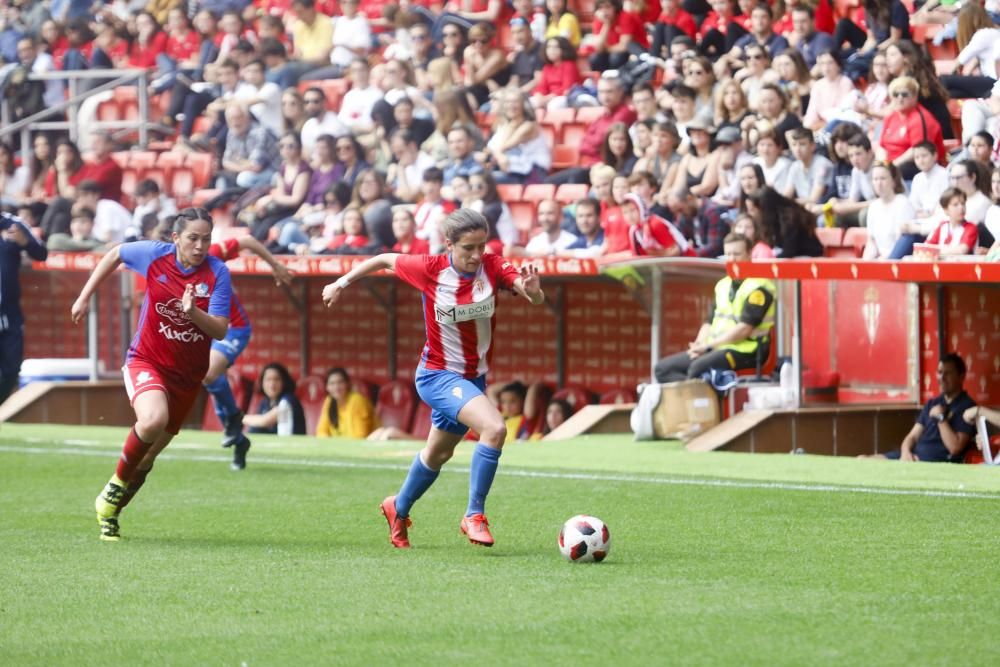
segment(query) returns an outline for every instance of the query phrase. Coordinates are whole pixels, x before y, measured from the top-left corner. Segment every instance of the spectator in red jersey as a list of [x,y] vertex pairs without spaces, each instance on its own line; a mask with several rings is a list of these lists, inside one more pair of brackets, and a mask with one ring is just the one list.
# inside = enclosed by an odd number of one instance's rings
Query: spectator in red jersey
[[544,63],[538,85],[534,89],[531,101],[536,109],[544,108],[548,110],[567,108],[567,96],[573,87],[582,82],[574,48],[565,37],[553,37],[546,40],[543,53]]
[[112,155],[113,146],[110,135],[106,132],[100,131],[91,135],[90,149],[93,154],[93,159],[85,163],[81,171],[83,175],[79,180],[88,179],[96,181],[101,187],[101,198],[120,201],[122,196],[123,171]]
[[905,180],[912,180],[918,171],[913,160],[914,147],[924,141],[929,141],[935,145],[939,157],[947,155],[943,142],[942,129],[935,117],[918,102],[919,87],[916,80],[907,76],[901,76],[890,82],[889,89],[893,111],[885,118],[878,151],[878,157],[893,162],[900,170]]
[[954,187],[945,190],[940,199],[941,206],[948,218],[938,226],[927,240],[927,244],[938,246],[940,255],[963,255],[970,254],[976,247],[978,235],[978,230],[976,225],[966,220],[966,196],[964,192]]
[[628,127],[636,120],[636,112],[628,105],[623,83],[616,72],[604,72],[598,84],[598,98],[605,112],[588,126],[580,145],[580,167],[566,169],[548,178],[546,182],[555,184],[572,183],[584,183],[587,179],[588,168],[601,161],[601,146],[610,127],[616,123],[625,123]]
[[[608,198],[602,201],[601,220],[601,226],[605,234],[605,252],[609,254],[630,250],[630,243],[629,224],[623,216],[622,207],[630,188],[627,177],[615,176],[611,180]],[[601,169],[608,169],[605,165]]]
[[432,32],[434,43],[440,43],[445,26],[450,24],[454,25],[464,33],[469,31],[476,23],[484,22],[490,24],[498,23],[499,19],[507,12],[502,0],[449,0],[443,7],[443,13],[437,17],[432,26]]
[[135,19],[137,32],[128,50],[128,66],[134,68],[151,69],[156,67],[158,57],[166,51],[168,36],[162,31],[160,26],[150,12],[140,12]]
[[70,46],[62,24],[52,20],[47,20],[42,24],[40,34],[41,44],[45,51],[53,58],[54,69],[63,69],[63,59]]
[[163,52],[155,58],[159,76],[150,84],[150,94],[157,94],[173,87],[176,81],[178,71],[192,71],[198,68],[202,39],[198,32],[193,30],[186,13],[180,8],[172,8],[168,15],[166,44]]
[[621,68],[628,60],[631,53],[641,53],[649,48],[648,38],[641,20],[634,14],[624,11],[621,0],[599,0],[596,7],[591,35],[585,38],[581,44],[581,52],[591,53],[590,64],[592,69],[598,71]]
[[711,10],[702,23],[699,30],[697,40],[703,53],[711,58],[716,58],[731,51],[738,40],[748,34],[747,24],[749,17],[737,16],[734,0],[710,0]]
[[[57,197],[69,199],[76,198],[76,187],[86,176],[82,171],[84,163],[79,150],[76,144],[67,139],[63,139],[58,142],[56,149],[56,156],[45,178],[45,197],[50,198]],[[68,232],[68,226],[64,229],[58,229],[53,231]]]
[[621,206],[622,215],[629,228],[630,249],[635,256],[661,256],[665,257],[682,256],[696,256],[693,248],[680,232],[669,222],[650,213],[646,204],[638,194],[627,193]]
[[686,35],[692,39],[696,37],[697,27],[693,16],[682,8],[680,0],[663,0],[661,13],[653,28],[653,41],[650,53],[657,58],[665,59],[669,57],[669,47],[673,39],[681,35]]
[[416,237],[416,223],[413,212],[407,206],[398,206],[393,209],[392,226],[393,233],[396,238],[396,243],[390,251],[398,253],[419,255],[430,254],[430,244],[425,240]]
[[443,185],[443,173],[438,167],[433,167],[424,171],[421,186],[422,198],[414,214],[417,228],[415,233],[417,237],[428,242],[430,249],[427,254],[440,254],[444,249],[444,241],[439,230],[439,225],[456,207],[454,202],[443,198],[441,193]]
[[324,254],[357,254],[354,250],[369,246],[369,239],[365,232],[365,222],[361,210],[353,205],[345,210],[342,222],[343,226],[343,232],[333,237],[330,241]]
[[71,20],[66,23],[65,31],[67,42],[67,49],[63,54],[61,68],[68,71],[73,70],[88,69],[94,46],[94,35],[86,19],[81,18]]

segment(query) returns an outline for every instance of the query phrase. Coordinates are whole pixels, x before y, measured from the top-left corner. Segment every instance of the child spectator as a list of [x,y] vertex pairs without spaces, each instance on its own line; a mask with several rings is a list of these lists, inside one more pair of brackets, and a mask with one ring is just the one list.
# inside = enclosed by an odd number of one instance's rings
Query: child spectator
[[545,416],[544,426],[541,432],[537,432],[531,435],[529,439],[535,441],[540,440],[557,428],[570,418],[573,414],[573,408],[567,401],[560,399],[554,399],[547,405]]
[[581,78],[575,52],[569,41],[563,37],[551,37],[546,40],[544,51],[544,63],[539,81],[532,94],[532,105],[537,109],[544,108],[548,110],[560,109],[568,107],[567,97],[574,86],[579,85]]
[[359,439],[367,438],[379,425],[372,403],[368,398],[352,388],[349,374],[342,368],[333,368],[327,372],[326,383],[327,398],[325,398],[317,428],[316,435],[320,437],[345,437]]
[[833,165],[826,157],[816,154],[816,147],[812,132],[805,128],[799,128],[790,132],[792,154],[796,159],[790,168],[784,194],[787,198],[793,198],[801,205],[808,207],[823,202]]
[[976,246],[978,232],[975,224],[966,221],[966,194],[957,188],[950,188],[941,195],[940,203],[947,216],[947,220],[941,223],[927,240],[927,245],[937,245],[941,255],[961,255],[970,254]]
[[916,218],[925,218],[931,215],[938,206],[941,195],[949,186],[948,170],[939,164],[937,152],[935,145],[927,140],[915,145],[913,155],[916,166],[919,170],[912,182],[910,200]]
[[56,233],[50,236],[46,245],[49,250],[83,252],[100,250],[103,246],[102,242],[93,236],[95,214],[93,209],[88,207],[77,204],[72,210],[69,234],[61,233]]
[[694,250],[685,238],[670,222],[650,213],[646,205],[637,194],[628,193],[621,207],[623,217],[630,230],[630,246],[633,254],[637,256],[695,256]]
[[266,433],[282,435],[306,435],[306,423],[303,409],[295,394],[295,383],[286,367],[274,361],[263,368],[258,383],[258,391],[263,395],[255,413],[244,415],[243,422],[250,433]]
[[153,179],[144,179],[136,185],[134,196],[136,204],[132,219],[132,227],[136,229],[141,228],[141,221],[147,214],[153,214],[161,221],[173,220],[177,213],[177,209],[175,201],[160,191],[159,185]]
[[526,438],[529,434],[525,432],[526,424],[524,414],[524,405],[528,390],[522,382],[513,382],[504,386],[498,394],[499,410],[505,422],[507,434],[507,441]]
[[757,156],[754,163],[760,166],[764,175],[765,184],[779,191],[785,191],[792,162],[782,154],[781,145],[773,127],[765,122],[758,128],[755,149]]
[[746,214],[740,214],[733,223],[732,232],[736,234],[740,234],[746,237],[753,245],[751,252],[751,260],[760,260],[773,259],[775,255],[773,248],[764,241],[761,237],[759,224],[750,216]]
[[365,222],[360,209],[352,205],[345,210],[342,223],[343,232],[334,236],[329,242],[327,249],[324,254],[357,254],[354,250],[365,247],[369,245],[369,239],[365,232]]
[[440,254],[444,248],[444,242],[438,228],[439,223],[451,212],[455,209],[455,203],[442,197],[443,173],[438,167],[433,167],[424,171],[421,187],[422,198],[414,213],[414,217],[417,225],[416,234],[417,238],[427,241],[430,247],[429,254]]
[[430,254],[430,247],[428,241],[415,237],[416,227],[415,217],[408,206],[396,206],[393,211],[392,226],[393,233],[397,241],[392,248],[392,252],[417,255]]
[[811,209],[814,213],[831,212],[836,216],[836,225],[843,227],[864,226],[870,201],[876,197],[872,184],[871,174],[874,163],[874,153],[867,135],[857,133],[848,140],[848,156],[852,168],[847,197],[842,200],[830,200],[824,205],[815,205]]
[[864,259],[888,259],[901,233],[902,225],[914,218],[914,212],[911,204],[905,195],[905,191],[899,171],[893,164],[885,162],[875,163],[871,173],[872,184],[876,197],[868,205],[867,225],[869,236],[864,252]]

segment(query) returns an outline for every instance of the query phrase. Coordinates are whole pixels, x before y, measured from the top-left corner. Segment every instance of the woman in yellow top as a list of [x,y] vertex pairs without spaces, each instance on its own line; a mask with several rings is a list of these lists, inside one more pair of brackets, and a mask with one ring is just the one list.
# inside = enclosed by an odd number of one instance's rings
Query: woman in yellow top
[[327,396],[324,402],[316,434],[321,437],[343,437],[365,439],[378,425],[378,420],[371,402],[367,397],[351,389],[351,382],[347,371],[342,368],[335,368],[328,371],[326,381]]
[[546,6],[550,15],[545,34],[545,40],[556,37],[564,37],[571,43],[574,48],[578,48],[581,40],[581,33],[578,19],[567,7],[567,0],[546,0]]

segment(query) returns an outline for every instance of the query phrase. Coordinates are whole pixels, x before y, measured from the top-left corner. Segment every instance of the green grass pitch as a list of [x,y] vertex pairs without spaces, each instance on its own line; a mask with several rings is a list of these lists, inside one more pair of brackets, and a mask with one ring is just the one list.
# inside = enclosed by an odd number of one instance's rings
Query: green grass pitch
[[[586,437],[563,443],[508,444],[486,509],[498,543],[493,549],[472,547],[458,531],[467,495],[469,447],[464,444],[430,493],[414,508],[411,551],[392,550],[377,503],[397,489],[419,444],[255,438],[246,472],[231,473],[217,435],[184,431],[163,455],[142,493],[122,515],[122,543],[100,543],[92,501],[113,470],[124,429],[4,425],[0,429],[0,665],[295,665],[336,664],[668,665],[681,664],[756,665],[1000,665],[1000,470],[977,466],[906,464],[784,455],[688,454],[675,443],[633,443],[626,437]],[[579,512],[606,520],[614,541],[608,561],[577,566],[563,561],[554,542],[561,522]]]

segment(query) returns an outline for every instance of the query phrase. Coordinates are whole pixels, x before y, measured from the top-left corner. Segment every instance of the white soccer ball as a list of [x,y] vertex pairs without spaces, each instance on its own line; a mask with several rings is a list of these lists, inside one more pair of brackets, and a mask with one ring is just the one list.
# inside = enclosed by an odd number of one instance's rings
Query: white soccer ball
[[608,528],[600,519],[586,515],[577,515],[566,521],[561,528],[558,538],[558,546],[563,557],[572,562],[600,562],[606,558],[610,550],[611,540]]

